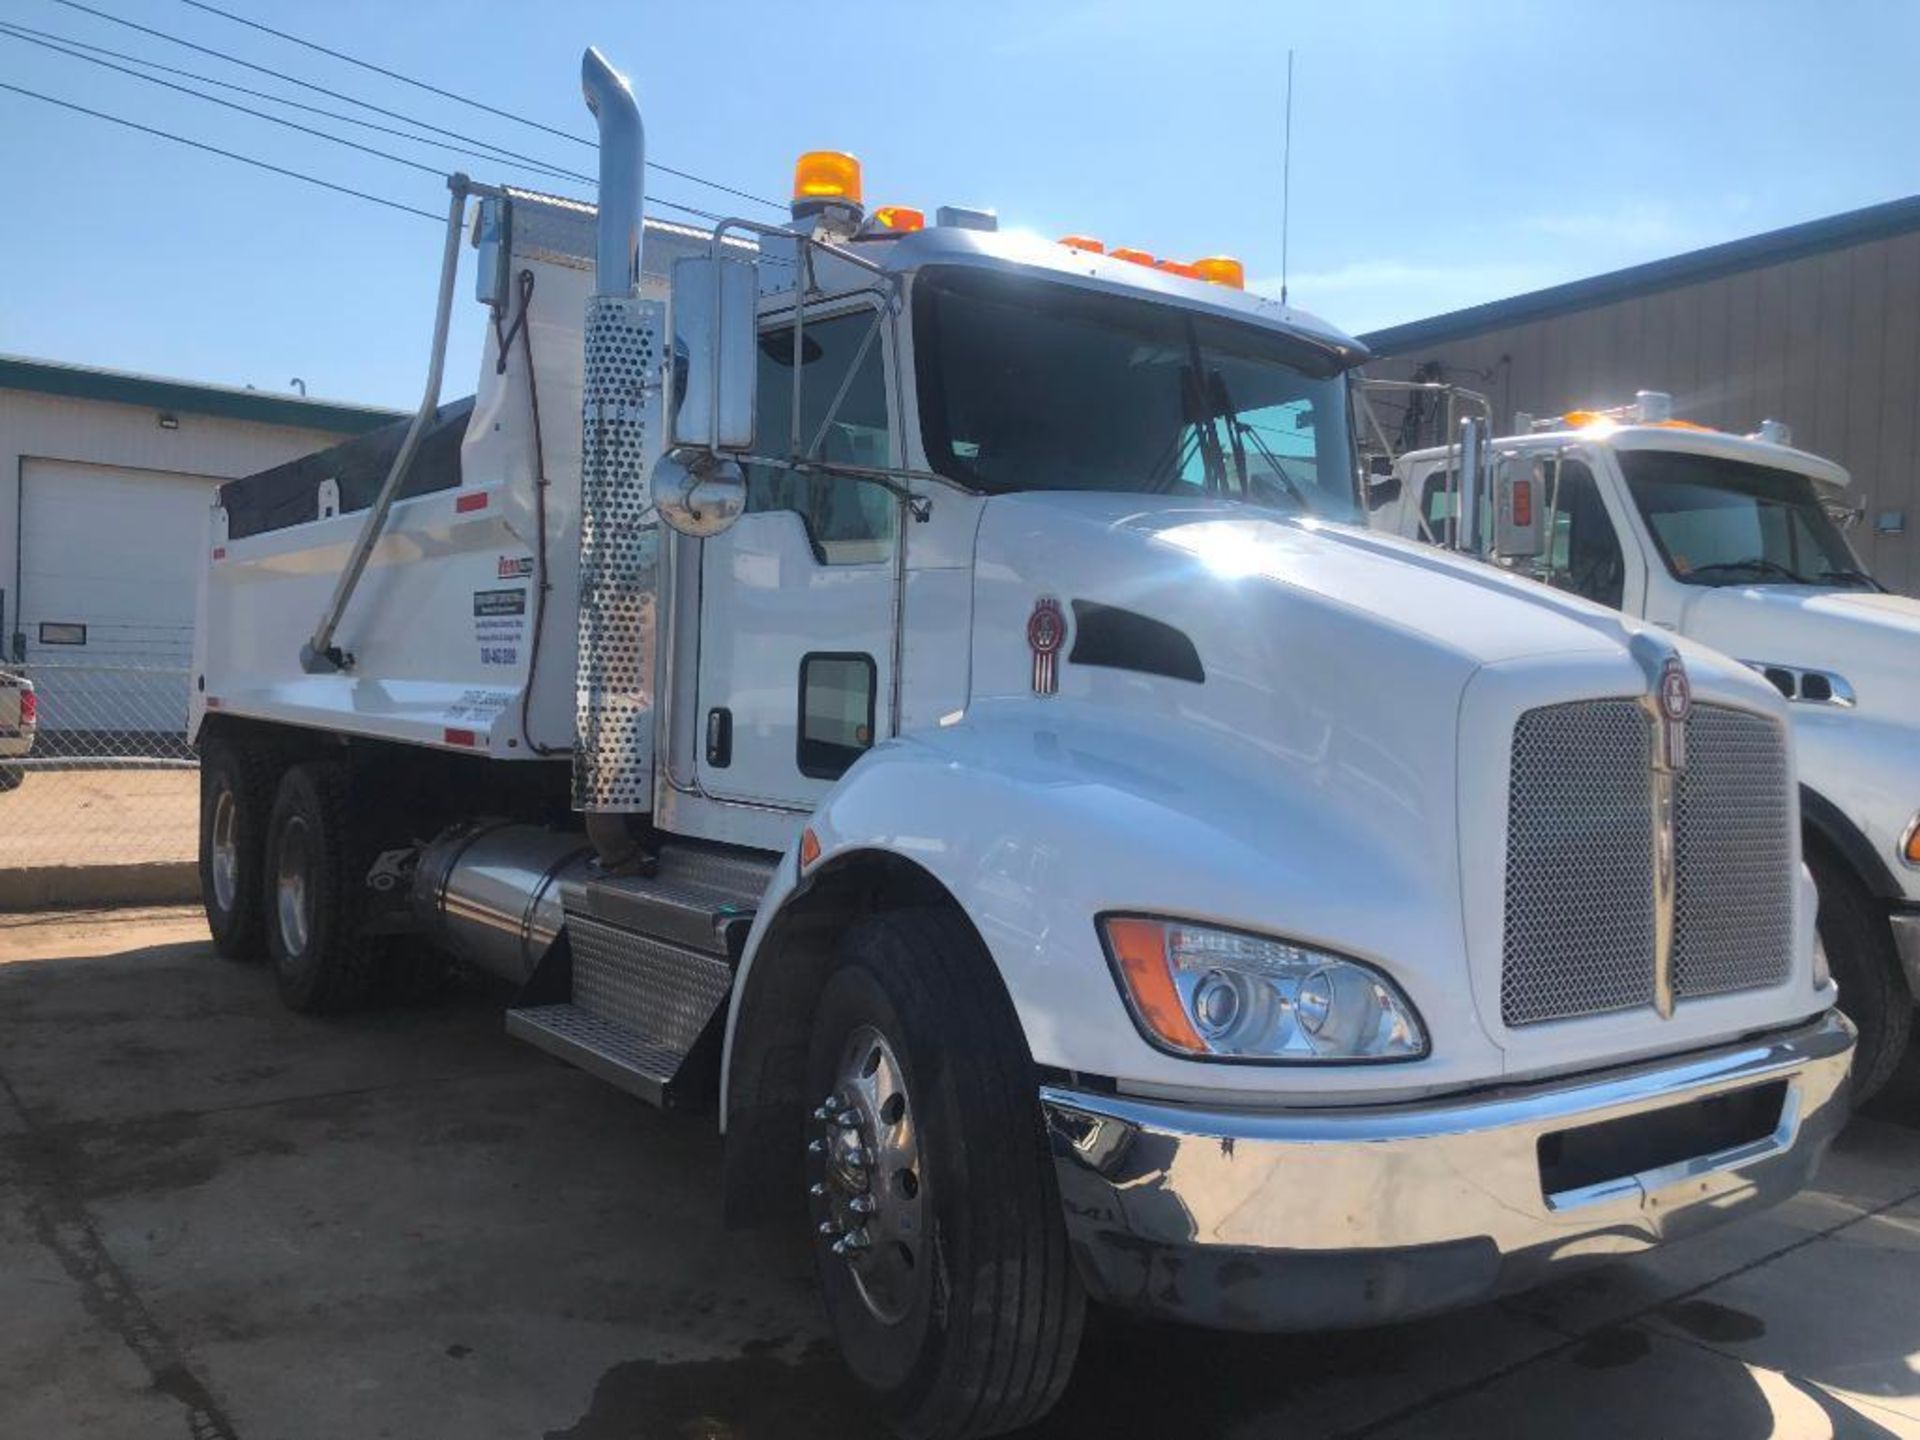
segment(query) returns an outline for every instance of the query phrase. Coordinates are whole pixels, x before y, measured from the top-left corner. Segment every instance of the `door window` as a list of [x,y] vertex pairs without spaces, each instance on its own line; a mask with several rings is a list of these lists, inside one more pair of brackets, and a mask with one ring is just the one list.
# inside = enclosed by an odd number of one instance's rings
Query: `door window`
[[1536,565],[1537,579],[1617,610],[1624,602],[1625,559],[1614,526],[1589,466],[1579,460],[1562,460],[1557,493],[1551,496],[1550,526],[1545,553]]
[[[865,307],[853,313],[808,322],[802,327],[800,449],[816,460],[877,468],[889,466],[893,460],[881,339],[876,330],[883,312]],[[771,465],[747,465],[747,512],[792,511],[800,517],[817,561],[823,565],[882,564],[891,559],[898,504],[886,489],[842,474],[797,472]],[[758,451],[769,456],[786,456],[791,444],[794,367],[794,328],[789,323],[761,332],[758,365]]]

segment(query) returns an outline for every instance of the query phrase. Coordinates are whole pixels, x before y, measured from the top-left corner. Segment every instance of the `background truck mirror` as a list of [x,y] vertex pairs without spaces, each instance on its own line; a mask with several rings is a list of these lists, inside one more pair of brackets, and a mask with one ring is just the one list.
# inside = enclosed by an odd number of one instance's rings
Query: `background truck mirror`
[[1496,516],[1495,552],[1505,558],[1533,558],[1543,550],[1543,517],[1545,502],[1545,483],[1542,464],[1536,457],[1509,455],[1500,457],[1495,466]]
[[754,445],[757,372],[755,266],[747,260],[690,256],[675,262],[672,271],[672,291],[674,388],[680,395],[672,426],[673,444],[699,447],[712,451],[748,451]]

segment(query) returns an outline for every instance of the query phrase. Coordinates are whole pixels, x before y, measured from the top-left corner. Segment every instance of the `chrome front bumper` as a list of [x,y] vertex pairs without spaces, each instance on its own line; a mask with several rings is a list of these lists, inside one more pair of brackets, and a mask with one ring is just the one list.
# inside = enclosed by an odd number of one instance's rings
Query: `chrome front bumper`
[[1805,1185],[1848,1112],[1846,1089],[1854,1031],[1836,1011],[1797,1028],[1700,1053],[1583,1076],[1407,1105],[1288,1111],[1219,1111],[1048,1087],[1041,1093],[1069,1230],[1082,1276],[1096,1299],[1210,1326],[1259,1330],[1323,1329],[1381,1323],[1446,1309],[1538,1283],[1570,1263],[1631,1254],[1781,1201]]

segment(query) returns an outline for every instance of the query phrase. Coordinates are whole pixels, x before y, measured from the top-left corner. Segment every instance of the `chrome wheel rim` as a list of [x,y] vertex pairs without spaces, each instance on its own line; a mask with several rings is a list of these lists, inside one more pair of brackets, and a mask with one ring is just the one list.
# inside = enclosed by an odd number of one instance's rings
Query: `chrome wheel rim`
[[904,1070],[886,1037],[871,1025],[854,1029],[842,1049],[834,1089],[813,1114],[821,1131],[808,1148],[822,1163],[823,1175],[812,1187],[819,1236],[836,1263],[845,1265],[858,1295],[877,1320],[893,1325],[905,1318],[922,1283],[920,1272],[926,1264],[925,1191],[919,1128]]
[[296,816],[287,821],[280,838],[276,879],[276,913],[284,947],[289,955],[299,954],[306,948],[310,930],[309,854],[311,845],[310,833],[303,819]]
[[238,866],[237,805],[231,791],[223,789],[216,795],[211,827],[210,854],[211,879],[216,903],[223,912],[230,912],[234,909],[238,890]]

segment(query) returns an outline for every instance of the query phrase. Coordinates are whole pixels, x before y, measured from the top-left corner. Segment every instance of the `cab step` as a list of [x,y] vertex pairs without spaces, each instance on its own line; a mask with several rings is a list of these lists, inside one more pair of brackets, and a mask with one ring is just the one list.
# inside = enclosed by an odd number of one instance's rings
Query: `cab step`
[[634,1030],[572,1004],[557,1004],[509,1010],[506,1017],[507,1033],[652,1104],[666,1108],[674,1106],[675,1079],[685,1057],[668,1045],[651,1042]]
[[594,877],[562,885],[566,945],[555,947],[553,973],[530,980],[521,1005],[507,1012],[508,1032],[663,1108],[703,1105],[717,1090],[721,1034],[734,967],[776,859],[678,845],[662,851],[657,874],[647,877]]

